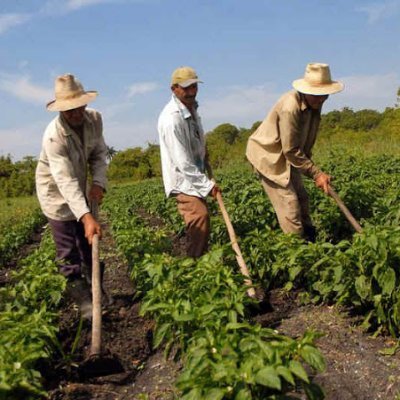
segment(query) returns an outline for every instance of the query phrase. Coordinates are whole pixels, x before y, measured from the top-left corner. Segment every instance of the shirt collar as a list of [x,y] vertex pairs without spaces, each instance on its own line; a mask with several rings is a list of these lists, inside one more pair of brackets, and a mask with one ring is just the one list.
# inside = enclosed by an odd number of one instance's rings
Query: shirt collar
[[[186,106],[179,100],[175,94],[172,94],[172,97],[175,102],[176,105],[178,110],[184,119],[188,119],[188,118],[192,117],[192,115]],[[198,107],[198,103],[196,101],[194,108],[195,112],[196,111]]]
[[297,92],[299,97],[300,103],[300,107],[301,111],[306,111],[304,110],[310,109],[310,108],[307,103],[305,99],[305,97],[303,93]]
[[[74,134],[77,135],[75,131],[69,125],[61,113],[59,113],[59,122],[63,129],[63,133],[65,136],[69,136]],[[90,120],[87,113],[85,112],[84,116],[83,129],[85,130],[88,123],[90,123]]]

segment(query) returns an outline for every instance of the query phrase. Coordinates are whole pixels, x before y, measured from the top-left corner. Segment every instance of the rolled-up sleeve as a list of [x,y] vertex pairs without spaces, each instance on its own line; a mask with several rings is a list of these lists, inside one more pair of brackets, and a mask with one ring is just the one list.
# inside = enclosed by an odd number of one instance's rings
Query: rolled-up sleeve
[[44,149],[47,155],[49,165],[52,176],[57,187],[62,196],[65,200],[77,220],[90,211],[83,192],[80,187],[78,178],[74,172],[74,169],[68,155],[66,145],[51,137],[44,141]]
[[286,111],[281,113],[279,121],[280,139],[281,137],[282,150],[285,157],[294,168],[298,169],[307,176],[314,178],[321,172],[301,148],[301,138],[302,132],[300,111],[294,111],[292,112]]

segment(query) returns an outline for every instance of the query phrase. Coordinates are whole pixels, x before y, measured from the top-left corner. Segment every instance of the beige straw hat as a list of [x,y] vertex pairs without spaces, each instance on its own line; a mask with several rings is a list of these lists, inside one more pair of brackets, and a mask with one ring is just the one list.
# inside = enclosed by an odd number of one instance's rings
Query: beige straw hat
[[55,100],[51,101],[47,104],[47,110],[52,111],[65,111],[81,107],[94,100],[98,94],[96,91],[85,91],[81,83],[71,74],[66,74],[57,77],[55,81]]
[[171,85],[177,84],[182,87],[185,88],[195,83],[202,83],[202,82],[198,77],[196,72],[193,68],[186,66],[182,67],[180,67],[176,69],[173,73],[171,77]]
[[293,81],[292,86],[298,91],[305,94],[318,95],[328,95],[336,93],[342,91],[344,87],[343,83],[336,81],[332,81],[329,66],[328,64],[316,63],[309,63],[306,68],[304,78]]

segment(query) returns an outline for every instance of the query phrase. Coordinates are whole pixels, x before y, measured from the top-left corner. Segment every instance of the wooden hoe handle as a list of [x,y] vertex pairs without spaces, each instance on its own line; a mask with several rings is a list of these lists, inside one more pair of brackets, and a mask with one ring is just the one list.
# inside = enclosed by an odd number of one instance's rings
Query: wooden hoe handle
[[251,297],[254,298],[256,295],[254,288],[252,287],[252,283],[249,272],[244,260],[239,246],[236,237],[235,232],[224,204],[221,193],[217,192],[216,198],[218,203],[226,225],[230,239],[232,247],[235,252],[237,261],[240,268],[240,271],[245,278],[245,285],[250,286],[247,290],[247,294]]
[[[101,352],[102,318],[102,314],[101,303],[102,299],[101,282],[101,275],[99,259],[99,238],[97,234],[94,234],[92,242],[92,303],[93,307],[92,314],[92,337],[90,355],[99,355]],[[97,219],[98,209],[98,205],[94,202],[91,207],[93,216]]]
[[362,228],[355,218],[353,216],[346,206],[335,191],[333,190],[331,186],[328,186],[328,193],[335,201],[340,209],[353,227],[356,231],[356,232],[360,233],[362,232]]

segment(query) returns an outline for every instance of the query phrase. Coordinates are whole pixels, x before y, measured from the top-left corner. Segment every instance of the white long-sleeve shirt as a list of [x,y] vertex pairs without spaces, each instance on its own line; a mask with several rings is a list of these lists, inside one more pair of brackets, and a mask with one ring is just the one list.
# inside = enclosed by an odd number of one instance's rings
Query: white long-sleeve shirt
[[164,108],[159,117],[158,126],[163,179],[166,195],[169,196],[175,193],[183,193],[189,195],[205,198],[213,188],[214,184],[205,174],[205,159],[206,151],[205,146],[204,133],[198,113],[194,111],[193,116],[181,101],[173,94],[170,101]]

